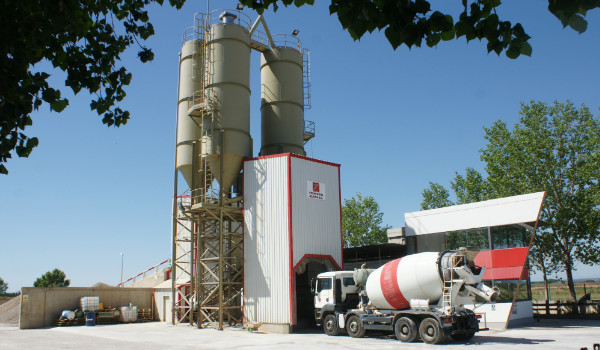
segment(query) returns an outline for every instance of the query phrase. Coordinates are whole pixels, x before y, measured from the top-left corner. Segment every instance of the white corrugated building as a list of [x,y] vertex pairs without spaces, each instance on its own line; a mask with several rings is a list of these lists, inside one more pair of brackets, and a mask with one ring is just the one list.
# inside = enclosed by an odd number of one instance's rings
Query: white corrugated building
[[318,273],[343,266],[342,255],[341,207],[340,186],[340,165],[287,153],[247,160],[244,164],[244,293],[243,303],[244,317],[247,322],[261,323],[263,328],[272,331],[289,332],[294,325],[303,324],[313,318],[313,299],[310,290],[310,281]]

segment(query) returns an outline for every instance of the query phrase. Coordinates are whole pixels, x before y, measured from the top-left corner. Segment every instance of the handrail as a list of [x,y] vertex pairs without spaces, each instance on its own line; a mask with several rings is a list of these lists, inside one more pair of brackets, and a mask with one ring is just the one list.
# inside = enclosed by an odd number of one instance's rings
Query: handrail
[[123,287],[129,282],[134,283],[136,279],[140,276],[144,276],[142,277],[145,278],[148,272],[156,269],[155,273],[158,273],[159,269],[159,267],[167,263],[170,263],[170,259],[168,259],[164,261],[132,277],[127,280],[120,283],[115,286],[119,287]]

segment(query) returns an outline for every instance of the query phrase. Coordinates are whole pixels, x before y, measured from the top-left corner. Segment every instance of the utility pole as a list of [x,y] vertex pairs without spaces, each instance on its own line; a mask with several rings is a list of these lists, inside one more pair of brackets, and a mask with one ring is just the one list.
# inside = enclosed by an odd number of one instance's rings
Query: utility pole
[[120,260],[122,260],[121,263],[122,261],[121,268],[121,282],[120,286],[123,287],[124,287],[123,284],[123,266],[124,258],[124,254],[122,251],[120,254],[122,259]]

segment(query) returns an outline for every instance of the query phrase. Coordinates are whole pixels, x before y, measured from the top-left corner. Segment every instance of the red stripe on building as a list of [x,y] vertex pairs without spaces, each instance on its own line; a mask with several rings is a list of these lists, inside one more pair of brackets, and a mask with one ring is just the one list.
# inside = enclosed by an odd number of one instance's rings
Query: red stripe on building
[[403,259],[396,259],[384,265],[380,277],[380,283],[382,292],[384,297],[388,303],[394,308],[399,310],[404,309],[409,307],[409,303],[404,297],[401,292],[398,284],[397,273],[399,263]]

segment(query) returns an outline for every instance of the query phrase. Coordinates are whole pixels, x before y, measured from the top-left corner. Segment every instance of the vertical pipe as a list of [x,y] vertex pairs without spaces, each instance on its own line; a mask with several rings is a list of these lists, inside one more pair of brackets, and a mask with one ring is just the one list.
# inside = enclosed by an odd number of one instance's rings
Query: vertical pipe
[[223,189],[223,160],[224,156],[225,134],[224,130],[220,130],[221,136],[221,145],[220,168],[219,180],[220,184],[219,189],[219,286],[219,292],[219,309],[218,313],[219,323],[219,330],[223,330],[223,265],[224,267],[223,260],[223,198],[224,194]]
[[196,321],[197,328],[201,328],[201,323],[200,292],[200,284],[201,283],[197,282],[202,280],[202,276],[200,276],[200,261],[199,257],[200,247],[200,232],[204,232],[203,224],[202,223],[202,219],[200,215],[198,215],[198,228],[199,226],[198,232],[196,235],[196,278],[195,288],[196,302],[198,305],[198,311]]
[[[195,238],[197,234],[197,227],[194,218],[195,214],[191,212],[191,222],[189,268],[190,281],[189,304],[189,321],[190,325],[193,325],[194,298],[195,286],[196,281],[194,271],[195,254],[197,254],[194,249]],[[194,192],[197,187],[196,181],[197,177],[196,175],[198,171],[197,166],[197,156],[196,158],[198,144],[196,140],[192,144],[192,154],[194,155],[192,161],[192,188],[190,192],[190,209],[195,203],[195,196]]]
[[172,295],[171,299],[172,308],[171,312],[172,316],[172,324],[175,325],[175,307],[177,290],[176,292],[176,247],[177,225],[177,202],[178,180],[177,157],[178,149],[177,145],[178,135],[179,111],[179,106],[178,106],[180,90],[181,58],[181,52],[178,57],[178,79],[177,106],[175,130],[176,130],[175,145],[174,170],[173,204],[172,213],[173,217],[172,236],[172,252],[171,263]]

